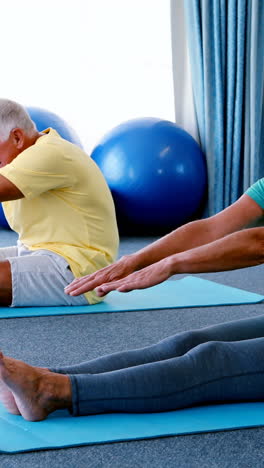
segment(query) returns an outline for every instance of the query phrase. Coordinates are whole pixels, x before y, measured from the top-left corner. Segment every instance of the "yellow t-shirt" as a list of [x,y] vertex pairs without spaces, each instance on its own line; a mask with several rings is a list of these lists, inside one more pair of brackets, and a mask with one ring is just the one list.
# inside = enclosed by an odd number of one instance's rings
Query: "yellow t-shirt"
[[[93,272],[109,264],[115,260],[119,241],[114,205],[110,191],[101,172],[93,160],[78,147],[61,138],[55,130],[48,128],[36,143],[18,155],[11,163],[0,169],[0,173],[14,184],[23,194],[25,198],[3,203],[4,212],[11,228],[19,234],[19,239],[29,250],[46,249],[61,255],[67,260],[75,277],[83,276]],[[96,303],[100,300],[93,291],[85,294],[90,303]]]

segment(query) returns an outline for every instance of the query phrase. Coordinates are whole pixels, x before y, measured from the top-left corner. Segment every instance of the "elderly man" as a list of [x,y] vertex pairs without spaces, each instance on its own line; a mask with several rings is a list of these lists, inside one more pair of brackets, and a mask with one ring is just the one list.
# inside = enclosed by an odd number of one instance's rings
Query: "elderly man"
[[113,262],[118,248],[118,233],[113,201],[106,183],[98,167],[80,148],[61,138],[55,130],[49,129],[39,133],[26,111],[22,106],[10,100],[0,99],[0,197],[9,225],[20,235],[17,246],[0,249],[0,305],[13,306],[50,306],[91,304],[97,302],[98,298],[93,291],[76,298],[70,298],[64,292],[65,286],[77,276],[82,276],[93,272]]

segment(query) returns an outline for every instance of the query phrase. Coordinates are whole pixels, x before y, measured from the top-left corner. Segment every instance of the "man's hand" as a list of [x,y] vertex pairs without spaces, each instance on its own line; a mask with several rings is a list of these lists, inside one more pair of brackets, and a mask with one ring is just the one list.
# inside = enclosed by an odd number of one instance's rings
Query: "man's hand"
[[97,287],[103,284],[107,283],[111,283],[115,281],[125,277],[137,269],[137,265],[136,258],[132,255],[126,255],[116,262],[92,274],[79,278],[77,278],[70,284],[65,288],[65,293],[73,296],[77,296],[86,292],[93,290]]

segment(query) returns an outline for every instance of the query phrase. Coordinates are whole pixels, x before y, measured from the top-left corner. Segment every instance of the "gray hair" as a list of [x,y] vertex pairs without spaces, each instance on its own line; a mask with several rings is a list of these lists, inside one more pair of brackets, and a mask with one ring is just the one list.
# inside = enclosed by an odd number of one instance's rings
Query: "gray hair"
[[0,99],[0,140],[5,141],[7,140],[12,129],[19,128],[23,129],[28,136],[33,136],[37,130],[35,124],[31,119],[24,107],[17,103],[13,101],[6,99]]

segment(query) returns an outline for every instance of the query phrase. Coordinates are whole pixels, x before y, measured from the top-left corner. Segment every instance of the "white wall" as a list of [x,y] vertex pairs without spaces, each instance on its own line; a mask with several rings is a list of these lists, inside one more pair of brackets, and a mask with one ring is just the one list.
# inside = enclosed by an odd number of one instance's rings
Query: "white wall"
[[25,105],[42,107],[59,114],[70,123],[79,135],[87,151],[91,151],[103,134],[119,123],[128,119],[143,116],[151,116],[174,120],[174,107],[172,73],[170,26],[170,9],[169,0],[46,0],[42,3],[38,0],[15,0],[2,2],[0,35],[1,47],[1,97],[13,99]]

